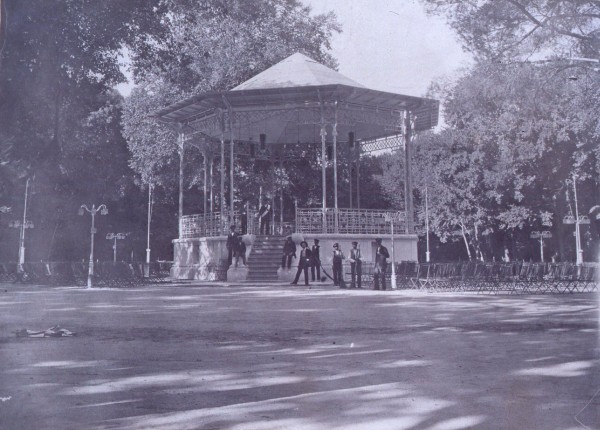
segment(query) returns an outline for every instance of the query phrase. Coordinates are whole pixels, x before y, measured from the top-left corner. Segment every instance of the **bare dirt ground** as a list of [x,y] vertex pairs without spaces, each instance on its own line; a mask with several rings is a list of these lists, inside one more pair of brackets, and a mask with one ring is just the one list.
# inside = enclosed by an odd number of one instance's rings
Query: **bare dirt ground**
[[[308,290],[303,287],[165,286],[116,290],[5,286],[0,291],[0,429],[423,429],[446,430],[473,428],[496,429],[600,429],[600,346],[598,294],[552,296],[495,296],[335,290],[331,287],[319,287]],[[71,338],[18,338],[13,332],[23,328],[41,330],[57,324],[78,334]]]

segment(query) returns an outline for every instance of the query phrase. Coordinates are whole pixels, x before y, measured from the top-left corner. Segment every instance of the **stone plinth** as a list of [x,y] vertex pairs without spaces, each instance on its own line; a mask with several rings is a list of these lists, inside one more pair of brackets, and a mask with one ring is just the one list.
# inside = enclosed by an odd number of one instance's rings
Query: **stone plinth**
[[292,265],[290,269],[280,267],[277,272],[278,280],[282,282],[291,283],[294,279],[295,275],[297,271],[297,264],[292,263]]
[[227,282],[242,282],[247,280],[248,276],[249,269],[245,266],[241,266],[235,267],[233,266],[228,269],[227,274]]
[[[213,280],[222,273],[223,268],[227,263],[228,251],[226,247],[227,236],[220,236],[218,237],[190,238],[191,239],[177,239],[173,240],[174,250],[174,263],[171,269],[170,277],[174,279],[199,280]],[[250,254],[255,237],[254,235],[244,235],[242,238],[247,247],[246,256]]]

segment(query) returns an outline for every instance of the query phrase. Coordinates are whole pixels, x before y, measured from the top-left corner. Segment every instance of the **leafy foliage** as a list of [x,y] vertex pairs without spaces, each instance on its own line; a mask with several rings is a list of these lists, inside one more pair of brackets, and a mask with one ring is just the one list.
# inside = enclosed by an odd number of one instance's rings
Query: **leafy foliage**
[[[547,227],[551,223],[565,259],[570,245],[560,223],[564,215],[570,210],[564,195],[572,192],[572,186],[566,182],[575,172],[578,176],[580,214],[584,214],[593,205],[598,176],[598,119],[595,109],[598,84],[584,75],[579,80],[569,80],[571,70],[558,71],[550,64],[517,64],[479,63],[453,86],[434,89],[436,96],[444,100],[446,128],[438,133],[424,133],[415,140],[415,185],[419,190],[420,209],[418,215],[423,225],[425,216],[423,208],[424,190],[428,188],[430,229],[443,241],[460,239],[465,242],[467,254],[472,258],[499,258],[497,238],[503,243],[523,232],[523,241],[528,242],[529,231]],[[402,182],[403,172],[387,168],[383,175]],[[396,190],[383,182],[389,196],[397,195]],[[402,161],[397,158],[383,165],[402,166]]]
[[575,51],[586,57],[598,58],[600,53],[600,2],[593,0],[490,0],[474,1],[452,0],[422,0],[430,13],[446,15],[449,22],[464,42],[466,48],[481,57],[491,59],[516,58],[527,58],[533,55],[546,55],[551,52],[555,55],[568,56]]

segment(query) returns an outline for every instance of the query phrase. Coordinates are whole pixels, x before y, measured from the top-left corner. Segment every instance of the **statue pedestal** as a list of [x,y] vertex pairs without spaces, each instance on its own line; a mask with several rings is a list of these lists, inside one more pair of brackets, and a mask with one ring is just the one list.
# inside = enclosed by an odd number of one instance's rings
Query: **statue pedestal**
[[[281,282],[291,283],[294,279],[297,269],[297,267],[292,267],[289,269],[280,267],[277,272],[278,280]],[[302,281],[303,283],[303,275],[301,275]]]
[[236,267],[232,266],[228,269],[227,274],[227,282],[243,282],[247,280],[249,270],[247,266],[241,266]]

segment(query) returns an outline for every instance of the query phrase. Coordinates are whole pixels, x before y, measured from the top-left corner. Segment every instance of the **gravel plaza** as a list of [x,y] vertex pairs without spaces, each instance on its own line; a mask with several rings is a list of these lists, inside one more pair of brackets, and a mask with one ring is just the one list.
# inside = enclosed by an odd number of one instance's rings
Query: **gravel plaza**
[[[329,286],[312,287],[215,285],[157,286],[128,289],[94,289],[4,285],[0,292],[0,356],[3,365],[0,376],[0,429],[294,429],[600,429],[600,361],[597,294],[525,296],[458,294],[431,294],[405,291],[337,290]],[[77,334],[67,338],[27,338],[14,335],[19,329],[43,330],[56,324]]]

